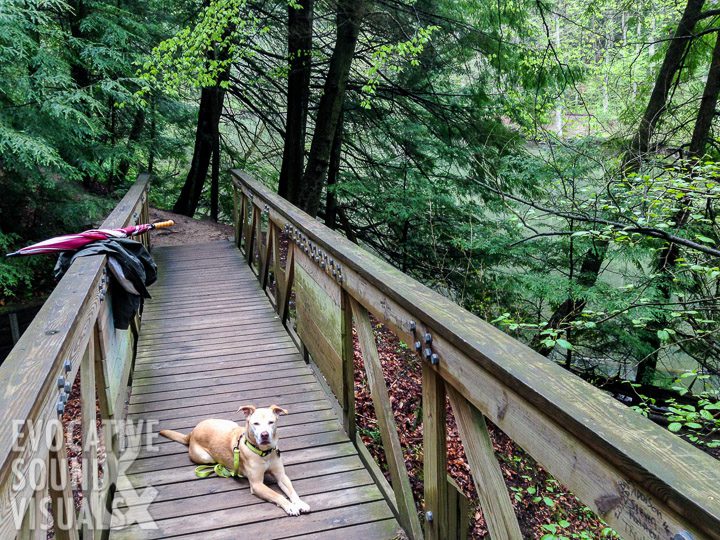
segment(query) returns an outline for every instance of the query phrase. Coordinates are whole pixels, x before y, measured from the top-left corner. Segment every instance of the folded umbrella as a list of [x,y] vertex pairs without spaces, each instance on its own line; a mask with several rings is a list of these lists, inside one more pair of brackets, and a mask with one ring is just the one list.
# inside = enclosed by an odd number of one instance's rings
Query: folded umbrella
[[26,247],[12,253],[7,254],[6,257],[56,253],[66,251],[75,251],[94,241],[115,238],[126,238],[144,233],[152,229],[169,227],[175,224],[173,220],[160,222],[151,224],[144,224],[115,229],[93,229],[78,233],[54,237]]

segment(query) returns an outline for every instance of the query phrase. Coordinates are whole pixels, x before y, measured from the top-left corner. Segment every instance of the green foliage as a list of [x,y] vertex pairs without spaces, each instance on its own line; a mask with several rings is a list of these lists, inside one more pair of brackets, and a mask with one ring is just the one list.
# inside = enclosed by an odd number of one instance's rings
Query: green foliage
[[164,92],[177,96],[180,90],[187,87],[198,88],[213,86],[217,84],[227,88],[229,83],[224,75],[233,63],[252,58],[256,54],[252,51],[251,43],[254,38],[267,32],[269,28],[260,26],[260,20],[255,12],[250,9],[246,0],[210,1],[200,12],[195,23],[182,29],[172,37],[163,41],[154,48],[149,58],[142,63],[142,69],[139,75],[145,85],[138,95],[142,97],[153,88],[161,88]]

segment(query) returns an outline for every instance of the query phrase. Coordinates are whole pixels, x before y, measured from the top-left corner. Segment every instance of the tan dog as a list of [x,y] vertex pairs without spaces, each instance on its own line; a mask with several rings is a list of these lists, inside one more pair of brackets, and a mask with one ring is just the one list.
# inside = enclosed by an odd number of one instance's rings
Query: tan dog
[[[310,507],[299,498],[285,472],[278,447],[277,421],[279,414],[287,414],[286,410],[276,405],[265,408],[257,408],[251,405],[245,405],[237,409],[243,411],[246,417],[246,426],[242,427],[235,422],[219,419],[202,420],[187,436],[176,431],[166,430],[160,431],[160,435],[189,446],[189,456],[192,461],[199,464],[209,464],[220,463],[229,470],[244,476],[249,480],[251,493],[284,509],[287,514],[296,516],[310,511]],[[263,481],[265,472],[271,473],[289,500],[265,485]],[[235,450],[239,450],[239,463],[235,458]],[[235,471],[235,462],[239,465]]]

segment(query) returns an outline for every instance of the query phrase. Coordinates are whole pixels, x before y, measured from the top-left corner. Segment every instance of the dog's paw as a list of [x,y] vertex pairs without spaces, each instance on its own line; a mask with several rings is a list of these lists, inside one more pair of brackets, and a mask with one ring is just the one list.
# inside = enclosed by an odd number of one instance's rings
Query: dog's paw
[[298,505],[291,503],[289,503],[283,507],[287,514],[291,516],[298,516],[301,514],[301,510]]
[[306,503],[301,500],[298,500],[295,504],[295,506],[299,509],[301,513],[306,513],[310,512],[310,506]]

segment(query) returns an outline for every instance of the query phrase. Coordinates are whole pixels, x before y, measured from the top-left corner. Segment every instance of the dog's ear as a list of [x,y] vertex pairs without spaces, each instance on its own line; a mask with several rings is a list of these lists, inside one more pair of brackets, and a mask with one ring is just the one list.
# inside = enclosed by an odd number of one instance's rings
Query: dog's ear
[[256,409],[256,407],[252,405],[243,405],[238,408],[237,412],[238,412],[242,411],[245,415],[245,417],[248,417],[254,413]]
[[282,414],[288,414],[288,411],[276,405],[272,405],[268,408],[277,416],[278,416]]

